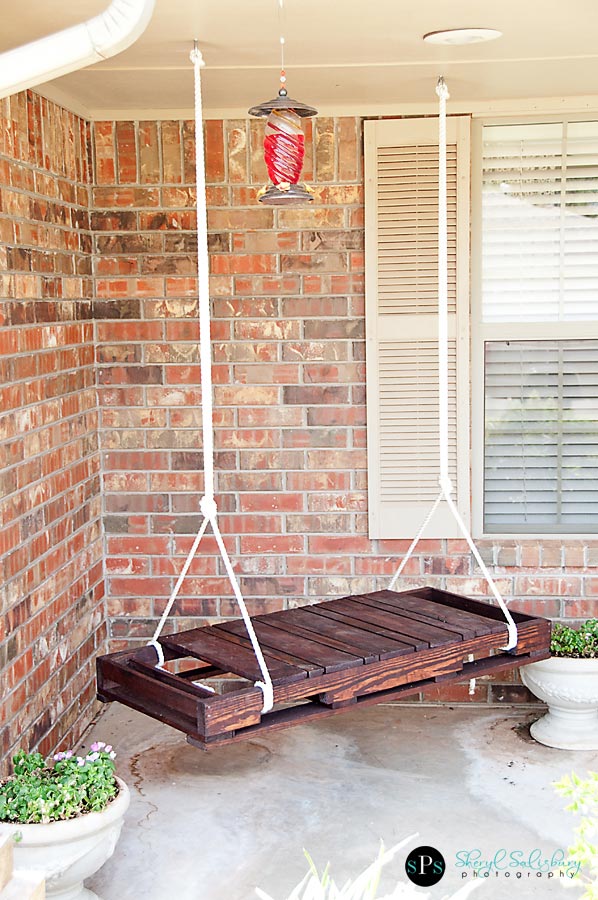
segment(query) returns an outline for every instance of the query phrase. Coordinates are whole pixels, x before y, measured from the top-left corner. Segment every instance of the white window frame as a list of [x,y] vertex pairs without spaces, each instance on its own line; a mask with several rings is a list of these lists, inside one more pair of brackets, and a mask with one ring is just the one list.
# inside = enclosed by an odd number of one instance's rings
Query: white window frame
[[598,340],[598,321],[542,323],[482,323],[482,141],[483,127],[490,125],[518,125],[590,121],[598,121],[598,113],[568,111],[562,114],[527,115],[491,117],[477,116],[472,121],[471,164],[471,325],[471,381],[472,385],[471,434],[472,455],[471,462],[472,514],[473,535],[478,539],[527,541],[532,540],[550,541],[555,540],[597,540],[598,532],[484,532],[484,490],[485,420],[484,345],[486,341],[519,340],[557,341],[591,339]]

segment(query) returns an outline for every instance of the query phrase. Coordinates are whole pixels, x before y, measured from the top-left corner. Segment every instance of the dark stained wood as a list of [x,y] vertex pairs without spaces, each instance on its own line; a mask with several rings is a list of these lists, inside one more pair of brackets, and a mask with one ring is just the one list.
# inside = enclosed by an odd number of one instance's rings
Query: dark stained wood
[[392,603],[385,599],[378,599],[375,594],[367,594],[360,597],[361,601],[380,610],[385,610],[395,613],[424,624],[439,626],[455,635],[465,638],[475,637],[479,634],[487,634],[492,630],[487,624],[483,626],[474,626],[472,622],[466,624],[462,622],[448,621],[447,617],[434,616],[430,615],[424,610],[415,608],[416,598],[412,598],[413,607],[412,609],[407,598],[405,603]]
[[449,628],[449,626],[465,629],[466,633],[475,635],[489,633],[496,627],[504,624],[504,617],[498,623],[492,619],[446,605],[439,601],[431,601],[416,593],[402,592],[379,591],[363,595],[372,602],[383,607],[388,605],[393,609],[401,609],[406,613],[436,620],[443,623],[443,627]]
[[[203,750],[207,750],[261,736],[265,733],[275,732],[294,725],[305,724],[346,711],[378,704],[401,700],[416,693],[425,692],[426,688],[433,686],[434,682],[425,681],[408,684],[382,691],[376,694],[359,697],[352,703],[327,706],[316,701],[275,711],[266,716],[260,724],[204,740],[191,735],[186,736],[189,743]],[[470,664],[467,673],[463,672],[450,678],[451,682],[459,682],[467,679],[500,672],[513,667],[512,659],[503,657],[493,657],[492,659]],[[521,665],[546,657],[545,653],[523,655]]]
[[[442,591],[431,588],[421,588],[422,596],[426,599],[430,599],[442,605],[470,612],[485,618],[493,619],[504,624],[504,616],[500,608],[496,605],[492,605],[490,598],[485,602],[475,600],[445,591]],[[510,610],[514,620],[517,624],[533,618],[515,610]]]
[[440,626],[424,624],[386,609],[378,609],[367,603],[362,602],[360,596],[352,599],[333,601],[323,604],[323,614],[328,609],[346,614],[359,621],[382,627],[389,631],[393,631],[399,639],[417,638],[431,647],[447,644],[455,640],[455,635]]
[[[360,656],[365,664],[372,662],[379,658],[379,652],[367,652],[362,649],[323,632],[320,630],[304,627],[305,623],[301,623],[301,619],[291,618],[277,621],[277,626],[285,630],[289,630],[293,633],[307,638],[311,640],[317,639],[320,643],[332,648],[347,652],[356,657]],[[299,611],[297,610],[287,611],[292,614]],[[323,620],[329,624],[329,620]]]
[[[219,666],[222,670],[234,673],[253,681],[261,680],[262,675],[253,650],[233,643],[220,631],[210,626],[203,628],[199,628],[159,639],[161,644],[184,655],[193,656]],[[306,672],[264,654],[273,682],[284,680],[299,680],[306,677]]]
[[[486,655],[497,650],[503,638],[490,635],[449,647],[430,649],[395,660],[374,663],[361,669],[359,680],[351,670],[325,675],[318,679],[309,679],[305,682],[278,685],[275,690],[275,702],[284,704],[323,692],[342,689],[343,699],[357,693],[367,693],[385,689],[393,684],[398,685],[450,672],[461,672],[464,660],[472,653]],[[236,715],[244,708],[246,700],[241,694],[227,695],[227,709],[219,707],[219,698],[209,698],[201,702],[210,707],[210,733],[216,733],[232,726]],[[520,625],[520,647],[523,654],[539,651],[549,655],[549,623],[544,620],[536,620],[547,627],[543,630],[532,621]],[[520,663],[510,654],[501,654],[500,658],[507,659],[509,668]]]
[[205,665],[206,666],[188,669],[178,672],[176,677],[185,680],[201,680],[213,677],[217,677],[225,674],[221,669],[215,666]]
[[[357,619],[353,616],[339,612],[330,608],[328,605],[324,603],[310,608],[317,615],[325,619],[329,619],[336,623],[345,624],[351,627],[356,628],[365,633],[369,633],[376,636],[380,636],[394,640],[399,640],[397,633],[374,623],[366,622],[361,619]],[[429,646],[427,642],[421,640],[414,637],[403,636],[400,640],[403,643],[413,651],[425,649]]]
[[324,643],[363,657],[365,663],[381,658],[390,658],[396,655],[404,655],[414,651],[414,646],[383,634],[379,631],[373,633],[338,619],[331,619],[317,613],[318,608],[304,607],[277,614],[278,627],[285,627],[287,622],[292,630],[312,636],[317,635],[319,640]]
[[[321,675],[325,672],[323,666],[314,664],[305,660],[301,660],[281,650],[273,649],[268,646],[267,651],[268,657],[279,660],[292,666],[304,670],[307,676]],[[249,650],[254,653],[253,648],[246,629],[242,621],[238,622],[233,623],[227,622],[213,627],[217,630],[222,630],[227,640]],[[231,624],[239,625],[234,631],[224,630],[225,625]]]
[[[194,684],[187,679],[163,669],[132,658],[129,662],[129,667],[163,683],[187,692],[195,696],[211,696],[213,692]],[[199,674],[196,676],[199,681]]]
[[508,632],[500,608],[431,588],[405,592],[381,591],[258,617],[253,621],[273,680],[275,709],[262,715],[263,695],[253,684],[216,695],[189,680],[230,673],[253,682],[262,678],[243,623],[236,620],[161,638],[167,660],[194,657],[200,661],[193,671],[177,673],[157,668],[155,651],[150,646],[98,658],[98,697],[105,701],[116,700],[183,731],[191,742],[204,747],[217,746],[359,706],[397,698],[425,690],[428,686],[492,673],[549,656],[550,626],[549,621],[513,612],[518,628],[518,643],[513,652],[503,652]]
[[126,662],[124,666],[119,666],[117,662],[105,656],[101,662],[101,674],[98,680],[98,689],[101,694],[109,693],[115,685],[136,696],[140,703],[147,704],[152,703],[157,706],[164,706],[172,716],[185,719],[195,723],[197,718],[199,695],[191,696],[187,691],[171,685],[164,684],[154,676],[130,668]]
[[[260,644],[269,652],[276,650],[284,652],[296,659],[296,665],[300,666],[304,660],[320,667],[326,672],[333,672],[363,664],[363,658],[336,649],[315,641],[313,635],[309,638],[286,631],[260,620],[255,620],[254,627]],[[247,634],[243,621],[239,621],[215,627],[240,635]]]

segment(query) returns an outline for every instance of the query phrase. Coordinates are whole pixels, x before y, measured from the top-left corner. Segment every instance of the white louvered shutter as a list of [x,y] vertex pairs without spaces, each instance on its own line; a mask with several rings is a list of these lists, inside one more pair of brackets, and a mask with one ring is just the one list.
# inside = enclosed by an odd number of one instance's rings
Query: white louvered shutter
[[[372,121],[365,122],[366,226],[366,292],[369,524],[372,538],[412,537],[439,491],[437,259],[438,247],[438,123],[436,118]],[[469,520],[469,365],[468,342],[469,293],[469,117],[450,117],[448,123],[447,176],[449,240],[448,247],[450,406],[450,473],[462,515]],[[458,536],[458,528],[443,503],[425,534],[430,537]]]

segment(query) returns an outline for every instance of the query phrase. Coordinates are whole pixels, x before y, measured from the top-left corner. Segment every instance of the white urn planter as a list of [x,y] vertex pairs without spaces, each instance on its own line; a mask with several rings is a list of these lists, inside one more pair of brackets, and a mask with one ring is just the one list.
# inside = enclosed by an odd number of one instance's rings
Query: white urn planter
[[548,712],[531,726],[530,733],[538,741],[553,748],[569,750],[598,750],[598,659],[586,658],[550,657],[521,667],[522,681],[529,690],[549,706]]
[[95,873],[112,855],[122,828],[124,816],[130,802],[130,793],[125,783],[118,777],[119,793],[102,812],[92,812],[72,819],[44,824],[30,824],[0,823],[0,834],[21,835],[21,839],[14,843],[15,868],[38,873],[46,878],[46,898],[58,900],[98,900],[97,895],[84,887],[83,881]]

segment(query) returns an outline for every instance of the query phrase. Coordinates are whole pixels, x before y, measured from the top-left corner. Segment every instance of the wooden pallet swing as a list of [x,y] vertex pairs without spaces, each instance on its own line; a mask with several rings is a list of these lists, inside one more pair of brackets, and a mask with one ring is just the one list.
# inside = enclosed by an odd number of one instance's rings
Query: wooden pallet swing
[[[205,493],[201,503],[203,521],[152,639],[144,648],[113,653],[97,659],[98,698],[105,702],[116,700],[184,732],[191,743],[204,747],[217,746],[360,706],[401,698],[432,686],[499,672],[549,655],[550,622],[508,610],[453,501],[448,462],[448,373],[446,170],[446,87],[442,78],[436,87],[440,102],[439,300],[440,492],[387,590],[334,600],[250,618],[219,529],[214,494],[212,395],[209,290],[200,73],[201,53],[193,51],[196,105],[196,162],[198,186],[198,271]],[[400,592],[395,590],[398,579],[441,501],[446,501],[491,589],[498,607],[429,587]],[[241,613],[241,619],[164,636],[162,630],[209,524],[212,529]],[[233,677],[233,689],[216,693],[208,681],[224,682]]]

